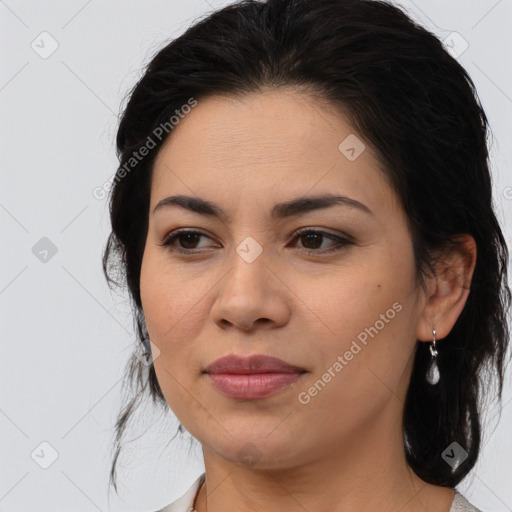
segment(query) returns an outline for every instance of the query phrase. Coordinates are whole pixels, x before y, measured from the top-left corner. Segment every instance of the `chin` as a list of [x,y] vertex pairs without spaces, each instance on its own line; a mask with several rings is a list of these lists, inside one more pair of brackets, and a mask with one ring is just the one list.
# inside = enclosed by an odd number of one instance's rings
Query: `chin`
[[221,423],[226,429],[226,434],[220,439],[206,439],[200,443],[224,459],[242,467],[252,468],[260,470],[276,470],[294,466],[298,462],[294,459],[299,455],[294,453],[298,446],[297,439],[292,437],[286,429],[280,432],[279,422],[264,422],[256,430],[253,419],[251,424],[245,429],[241,426],[239,421],[236,430]]

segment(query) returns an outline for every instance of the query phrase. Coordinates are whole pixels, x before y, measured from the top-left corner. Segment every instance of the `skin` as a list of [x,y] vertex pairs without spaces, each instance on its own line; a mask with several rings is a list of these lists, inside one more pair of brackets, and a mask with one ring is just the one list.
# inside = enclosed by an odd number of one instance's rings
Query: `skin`
[[[426,294],[416,285],[411,237],[404,212],[384,177],[370,145],[352,162],[339,151],[338,146],[351,133],[363,140],[343,115],[306,93],[287,88],[253,93],[242,98],[214,96],[203,100],[177,125],[156,158],[152,183],[148,231],[141,271],[141,296],[150,339],[160,351],[153,364],[164,396],[181,423],[203,445],[206,479],[194,503],[197,512],[244,511],[424,511],[449,512],[454,491],[425,483],[406,464],[401,425],[402,413],[417,342],[432,342],[432,328],[436,329],[439,348],[466,303],[476,256],[475,242],[469,235],[461,236],[467,250],[451,252],[439,262],[437,277],[430,277]],[[202,370],[214,360],[229,353],[271,355],[308,370],[300,381],[263,400],[243,400],[226,397],[213,387]],[[365,204],[373,215],[340,204],[281,220],[271,219],[270,212],[275,203],[302,196],[336,192]],[[375,324],[397,302],[402,309],[378,331],[326,386],[305,405],[298,400],[348,349],[361,332]],[[159,200],[177,193],[207,199],[225,210],[229,218],[221,220],[173,206],[152,212]],[[313,228],[344,237],[349,234],[356,241],[332,253],[318,254],[321,250],[340,246],[325,237],[312,242],[295,234],[300,228]],[[197,251],[192,257],[158,244],[171,232],[184,226],[206,234],[192,242],[178,239],[173,246]],[[264,251],[250,264],[235,249],[248,237],[254,238]],[[254,465],[243,462],[237,453],[244,447],[258,459]]]

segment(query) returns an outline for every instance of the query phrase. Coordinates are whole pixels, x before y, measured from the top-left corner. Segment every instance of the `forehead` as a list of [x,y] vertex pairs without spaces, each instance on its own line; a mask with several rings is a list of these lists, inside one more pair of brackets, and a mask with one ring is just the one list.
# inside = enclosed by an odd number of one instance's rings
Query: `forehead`
[[[277,200],[308,193],[336,192],[349,196],[366,204],[371,203],[391,206],[394,201],[393,194],[382,175],[379,163],[372,150],[355,131],[341,111],[329,107],[308,94],[284,88],[239,97],[225,96],[212,96],[202,100],[175,126],[159,153],[154,166],[151,203],[151,208],[166,195],[180,193],[214,199],[220,197],[244,204],[243,199]],[[348,146],[354,147],[355,153],[344,153]]]

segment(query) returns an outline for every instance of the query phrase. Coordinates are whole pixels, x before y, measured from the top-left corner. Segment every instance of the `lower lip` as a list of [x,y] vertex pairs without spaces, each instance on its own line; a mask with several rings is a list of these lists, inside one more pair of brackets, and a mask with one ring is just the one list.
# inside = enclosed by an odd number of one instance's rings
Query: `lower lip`
[[264,398],[274,394],[301,378],[304,373],[265,373],[261,374],[207,374],[212,384],[220,391],[224,394],[232,398],[249,399],[255,399]]

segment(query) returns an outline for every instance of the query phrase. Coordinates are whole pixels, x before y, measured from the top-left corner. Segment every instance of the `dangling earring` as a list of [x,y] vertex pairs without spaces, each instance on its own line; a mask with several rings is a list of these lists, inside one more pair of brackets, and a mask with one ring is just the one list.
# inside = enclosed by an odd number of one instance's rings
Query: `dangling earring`
[[436,332],[437,331],[433,330],[433,339],[432,343],[429,348],[432,356],[432,359],[426,374],[426,379],[428,383],[432,385],[436,385],[440,378],[440,374],[436,359],[437,359],[438,352],[436,348]]

